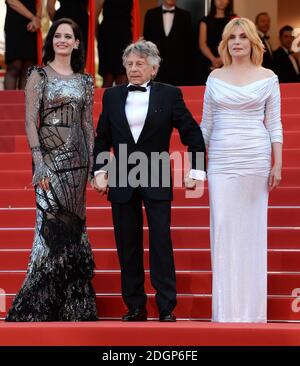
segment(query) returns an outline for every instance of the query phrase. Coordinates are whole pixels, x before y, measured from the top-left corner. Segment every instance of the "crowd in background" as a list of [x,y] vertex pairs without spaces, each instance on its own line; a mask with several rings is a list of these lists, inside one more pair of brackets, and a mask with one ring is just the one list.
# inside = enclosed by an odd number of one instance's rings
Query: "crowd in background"
[[[164,0],[162,6],[148,10],[145,16],[142,36],[157,45],[162,59],[161,66],[156,80],[179,86],[188,85],[204,85],[210,72],[214,69],[222,67],[223,63],[218,51],[224,28],[231,19],[238,16],[233,10],[233,0],[213,0],[208,15],[200,19],[197,34],[193,29],[191,17],[189,12],[176,6],[176,0]],[[7,10],[5,22],[5,57],[0,58],[0,67],[6,65],[6,69],[4,85],[4,89],[23,89],[26,81],[26,73],[29,66],[37,63],[37,31],[41,28],[42,8],[42,2],[34,0],[6,0]],[[126,75],[122,60],[122,52],[133,39],[132,30],[132,14],[133,0],[95,0],[96,4],[95,22],[96,26],[96,38],[98,42],[99,72],[103,79],[102,87],[107,87],[126,82]],[[263,66],[271,69],[279,76],[279,81],[283,83],[300,82],[300,53],[293,53],[292,46],[294,39],[292,26],[286,25],[279,30],[280,47],[273,51],[268,34],[272,20],[266,11],[256,15],[255,23],[260,37],[265,47]],[[47,0],[46,12],[50,20],[56,20],[62,18],[70,18],[78,24],[83,36],[83,45],[86,55],[87,47],[89,19],[88,8],[88,0]],[[104,18],[100,24],[98,20],[101,12]],[[61,6],[56,10],[57,2]]]

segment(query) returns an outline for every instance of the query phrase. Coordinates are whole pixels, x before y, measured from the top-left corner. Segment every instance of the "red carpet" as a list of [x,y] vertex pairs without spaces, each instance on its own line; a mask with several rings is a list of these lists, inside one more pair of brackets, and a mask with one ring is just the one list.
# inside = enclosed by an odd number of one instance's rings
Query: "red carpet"
[[[96,263],[96,272],[94,283],[97,294],[97,304],[101,321],[93,323],[60,323],[10,324],[0,321],[0,345],[191,345],[300,345],[300,324],[291,322],[300,322],[300,312],[293,311],[292,304],[298,304],[291,292],[300,285],[300,84],[281,86],[282,102],[282,117],[284,129],[284,167],[281,187],[270,195],[268,258],[268,320],[273,324],[218,324],[209,322],[211,315],[211,270],[209,244],[209,214],[207,189],[202,199],[186,199],[184,189],[175,189],[172,216],[172,231],[178,282],[178,305],[175,313],[180,320],[175,324],[161,324],[156,321],[138,324],[126,324],[110,319],[119,319],[124,310],[120,292],[120,273],[114,241],[109,203],[89,188],[87,198],[87,223]],[[34,194],[31,184],[31,160],[25,135],[24,120],[24,97],[22,92],[0,92],[0,288],[6,292],[6,310],[10,305],[13,297],[20,287],[24,278],[32,243],[35,214]],[[203,87],[184,87],[183,94],[187,105],[197,120],[201,119],[203,92]],[[154,295],[149,279],[148,266],[148,249],[145,252],[146,290],[149,295],[149,315],[152,319],[157,317]],[[101,89],[95,92],[95,108],[94,117],[96,125],[101,108]],[[170,144],[172,150],[185,151],[175,130]],[[148,248],[148,228],[145,226],[145,243]],[[3,309],[3,296],[0,291],[0,303]],[[4,318],[5,312],[1,311],[0,318]]]

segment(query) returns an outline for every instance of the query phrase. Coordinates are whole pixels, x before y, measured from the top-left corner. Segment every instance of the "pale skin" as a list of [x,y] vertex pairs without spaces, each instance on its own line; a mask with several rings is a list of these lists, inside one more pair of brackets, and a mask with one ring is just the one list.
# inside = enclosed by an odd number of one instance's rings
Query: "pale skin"
[[[276,75],[270,70],[253,64],[250,57],[251,51],[251,42],[250,42],[241,26],[237,26],[229,37],[228,44],[228,49],[232,59],[232,63],[229,65],[213,71],[210,76],[220,79],[230,84],[237,86],[243,86],[262,79],[266,79]],[[277,142],[272,144],[273,156],[273,166],[270,173],[269,180],[269,191],[271,191],[279,185],[281,180],[282,160],[282,144]]]
[[[215,57],[214,55],[211,51],[207,44],[207,26],[204,22],[200,22],[199,39],[199,47],[202,53],[211,61],[213,69],[221,67],[223,63],[220,57]],[[225,17],[225,10],[230,1],[226,0],[214,0],[215,2],[217,12],[215,17],[217,18],[221,18]]]
[[[151,80],[156,76],[158,69],[158,65],[151,65],[147,59],[131,52],[128,57],[124,66],[125,66],[126,72],[129,82],[134,85],[141,85]],[[107,194],[109,189],[108,184],[108,178],[106,172],[99,172],[91,182],[92,187],[96,189],[101,195]],[[193,179],[186,176],[184,180],[185,186],[188,189],[195,189],[197,185],[205,184],[203,181],[197,181]]]
[[[53,61],[48,64],[57,72],[62,75],[70,75],[74,73],[71,66],[71,56],[73,49],[78,48],[79,44],[79,40],[76,40],[74,34],[72,27],[68,24],[60,24],[57,28],[53,38],[53,47],[55,55]],[[49,178],[47,177],[42,179],[39,183],[39,187],[47,191],[49,190]]]

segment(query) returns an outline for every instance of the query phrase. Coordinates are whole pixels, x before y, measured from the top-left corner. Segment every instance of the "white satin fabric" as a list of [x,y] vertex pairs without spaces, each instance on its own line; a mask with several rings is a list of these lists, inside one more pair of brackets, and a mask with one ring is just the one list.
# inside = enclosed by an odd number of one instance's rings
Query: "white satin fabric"
[[220,322],[265,322],[267,318],[267,220],[268,194],[268,179],[271,167],[272,142],[282,142],[282,128],[280,116],[280,95],[278,77],[274,76],[242,86],[236,86],[212,77],[208,77],[204,100],[203,118],[201,128],[208,150],[208,179],[210,199],[210,223],[213,278],[212,308],[212,320]]

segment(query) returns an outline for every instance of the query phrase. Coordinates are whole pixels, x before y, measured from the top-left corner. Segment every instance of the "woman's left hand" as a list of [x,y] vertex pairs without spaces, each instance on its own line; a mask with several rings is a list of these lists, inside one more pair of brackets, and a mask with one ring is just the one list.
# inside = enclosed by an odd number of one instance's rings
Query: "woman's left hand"
[[281,178],[281,166],[275,165],[274,165],[270,173],[269,180],[269,192],[270,192],[274,189],[280,184]]

